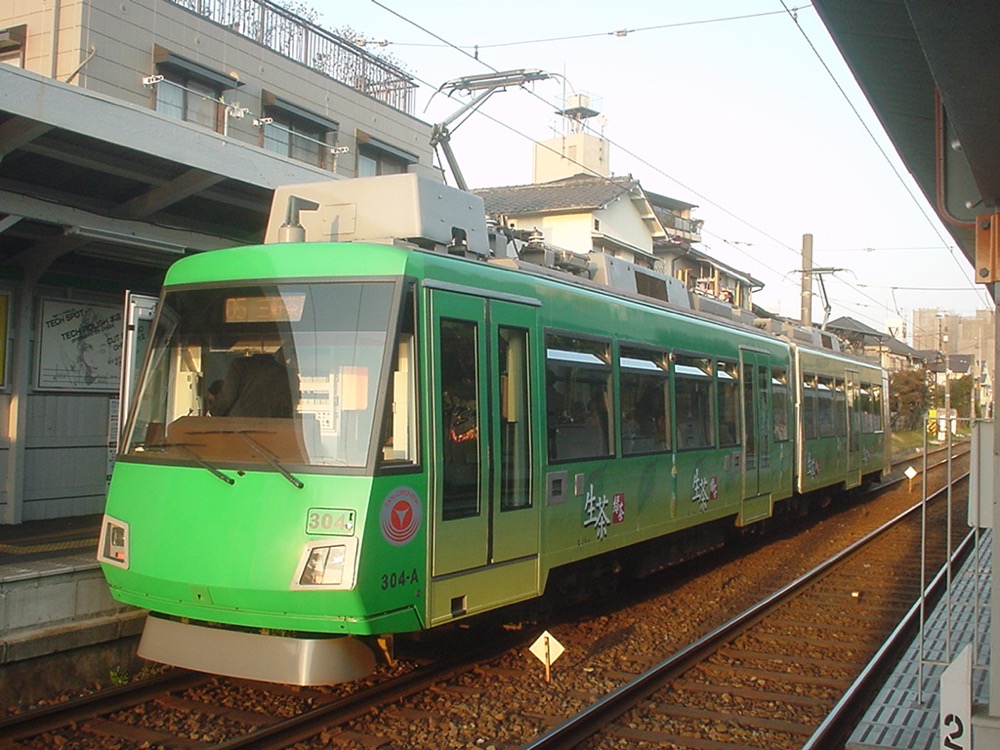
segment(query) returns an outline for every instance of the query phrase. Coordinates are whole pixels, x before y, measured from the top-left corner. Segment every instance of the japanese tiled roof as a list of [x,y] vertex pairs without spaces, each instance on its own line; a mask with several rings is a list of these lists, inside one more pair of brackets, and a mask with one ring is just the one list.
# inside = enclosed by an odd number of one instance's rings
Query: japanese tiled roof
[[862,334],[877,337],[886,338],[886,335],[881,333],[873,328],[851,317],[844,316],[831,321],[827,325],[828,329],[838,330],[856,334]]
[[861,337],[862,344],[866,347],[878,347],[899,355],[915,358],[922,358],[921,353],[899,340],[887,334],[880,332],[853,318],[845,316],[835,319],[827,324],[827,329],[845,334],[850,338]]
[[681,211],[696,208],[698,205],[689,203],[643,189],[647,198],[655,208],[661,208],[673,212]]
[[479,189],[472,191],[484,199],[487,213],[516,214],[573,212],[600,209],[637,186],[639,182],[631,177],[617,177],[609,178],[581,174],[546,183]]

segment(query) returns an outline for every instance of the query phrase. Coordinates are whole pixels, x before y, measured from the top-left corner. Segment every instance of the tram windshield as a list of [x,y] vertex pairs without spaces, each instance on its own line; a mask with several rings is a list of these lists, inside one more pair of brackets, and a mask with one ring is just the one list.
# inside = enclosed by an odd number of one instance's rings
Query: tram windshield
[[193,462],[214,470],[217,464],[264,463],[286,474],[285,464],[306,464],[335,467],[363,467],[368,463],[380,393],[385,393],[383,372],[394,319],[394,282],[338,282],[195,288],[168,292],[163,300],[124,454],[141,459]]

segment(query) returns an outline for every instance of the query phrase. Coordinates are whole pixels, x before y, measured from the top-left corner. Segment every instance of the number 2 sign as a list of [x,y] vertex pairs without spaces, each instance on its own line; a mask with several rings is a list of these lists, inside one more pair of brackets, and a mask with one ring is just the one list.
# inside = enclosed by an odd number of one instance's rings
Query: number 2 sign
[[941,709],[939,723],[939,747],[943,750],[971,750],[971,724],[972,702],[971,686],[972,670],[972,647],[968,644],[944,671],[940,683]]

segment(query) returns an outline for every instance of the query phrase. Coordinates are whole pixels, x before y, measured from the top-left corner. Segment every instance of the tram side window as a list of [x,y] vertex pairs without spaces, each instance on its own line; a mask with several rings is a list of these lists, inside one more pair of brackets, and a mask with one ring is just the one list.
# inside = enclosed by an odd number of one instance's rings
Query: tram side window
[[834,381],[833,386],[834,424],[835,436],[847,436],[848,432],[847,427],[847,397],[846,393],[845,382],[838,379]]
[[802,421],[805,439],[812,439],[819,436],[818,425],[818,393],[815,375],[805,374],[803,378],[802,413]]
[[860,415],[860,429],[863,434],[868,434],[872,432],[871,419],[872,414],[871,385],[863,383],[860,388],[857,395],[857,408]]
[[718,362],[717,370],[719,413],[719,446],[724,447],[734,446],[741,442],[740,427],[740,408],[739,373],[737,364],[730,362]]
[[774,438],[775,442],[787,441],[790,436],[788,373],[784,370],[773,368],[771,376]]
[[677,429],[677,445],[679,450],[688,450],[712,447],[714,443],[715,402],[713,390],[714,381],[711,359],[705,358],[677,355],[674,365]]
[[819,378],[817,382],[818,432],[818,437],[835,437],[834,399],[833,382],[828,378]]
[[634,455],[670,451],[669,380],[669,358],[665,352],[630,347],[622,345],[619,362],[620,418],[622,434],[622,451],[624,455]]
[[402,309],[400,329],[391,366],[386,408],[384,413],[381,463],[384,467],[402,465],[413,465],[418,461],[417,428],[416,410],[417,404],[414,326],[414,301],[412,287],[407,293]]
[[870,434],[874,434],[883,432],[882,413],[882,387],[878,385],[865,385],[862,390],[868,392],[867,406],[863,412],[863,432]]
[[609,342],[548,333],[546,340],[546,401],[548,457],[552,461],[604,457],[610,455],[612,446],[610,416],[611,371]]

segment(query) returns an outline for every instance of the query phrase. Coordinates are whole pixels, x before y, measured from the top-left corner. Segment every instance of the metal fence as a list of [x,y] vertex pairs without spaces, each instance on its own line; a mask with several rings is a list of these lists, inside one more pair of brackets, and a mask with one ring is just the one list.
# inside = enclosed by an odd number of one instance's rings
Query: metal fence
[[416,84],[411,76],[395,66],[363,50],[340,37],[319,27],[298,15],[267,0],[168,0],[173,3],[217,24],[368,95],[400,111],[413,114]]

